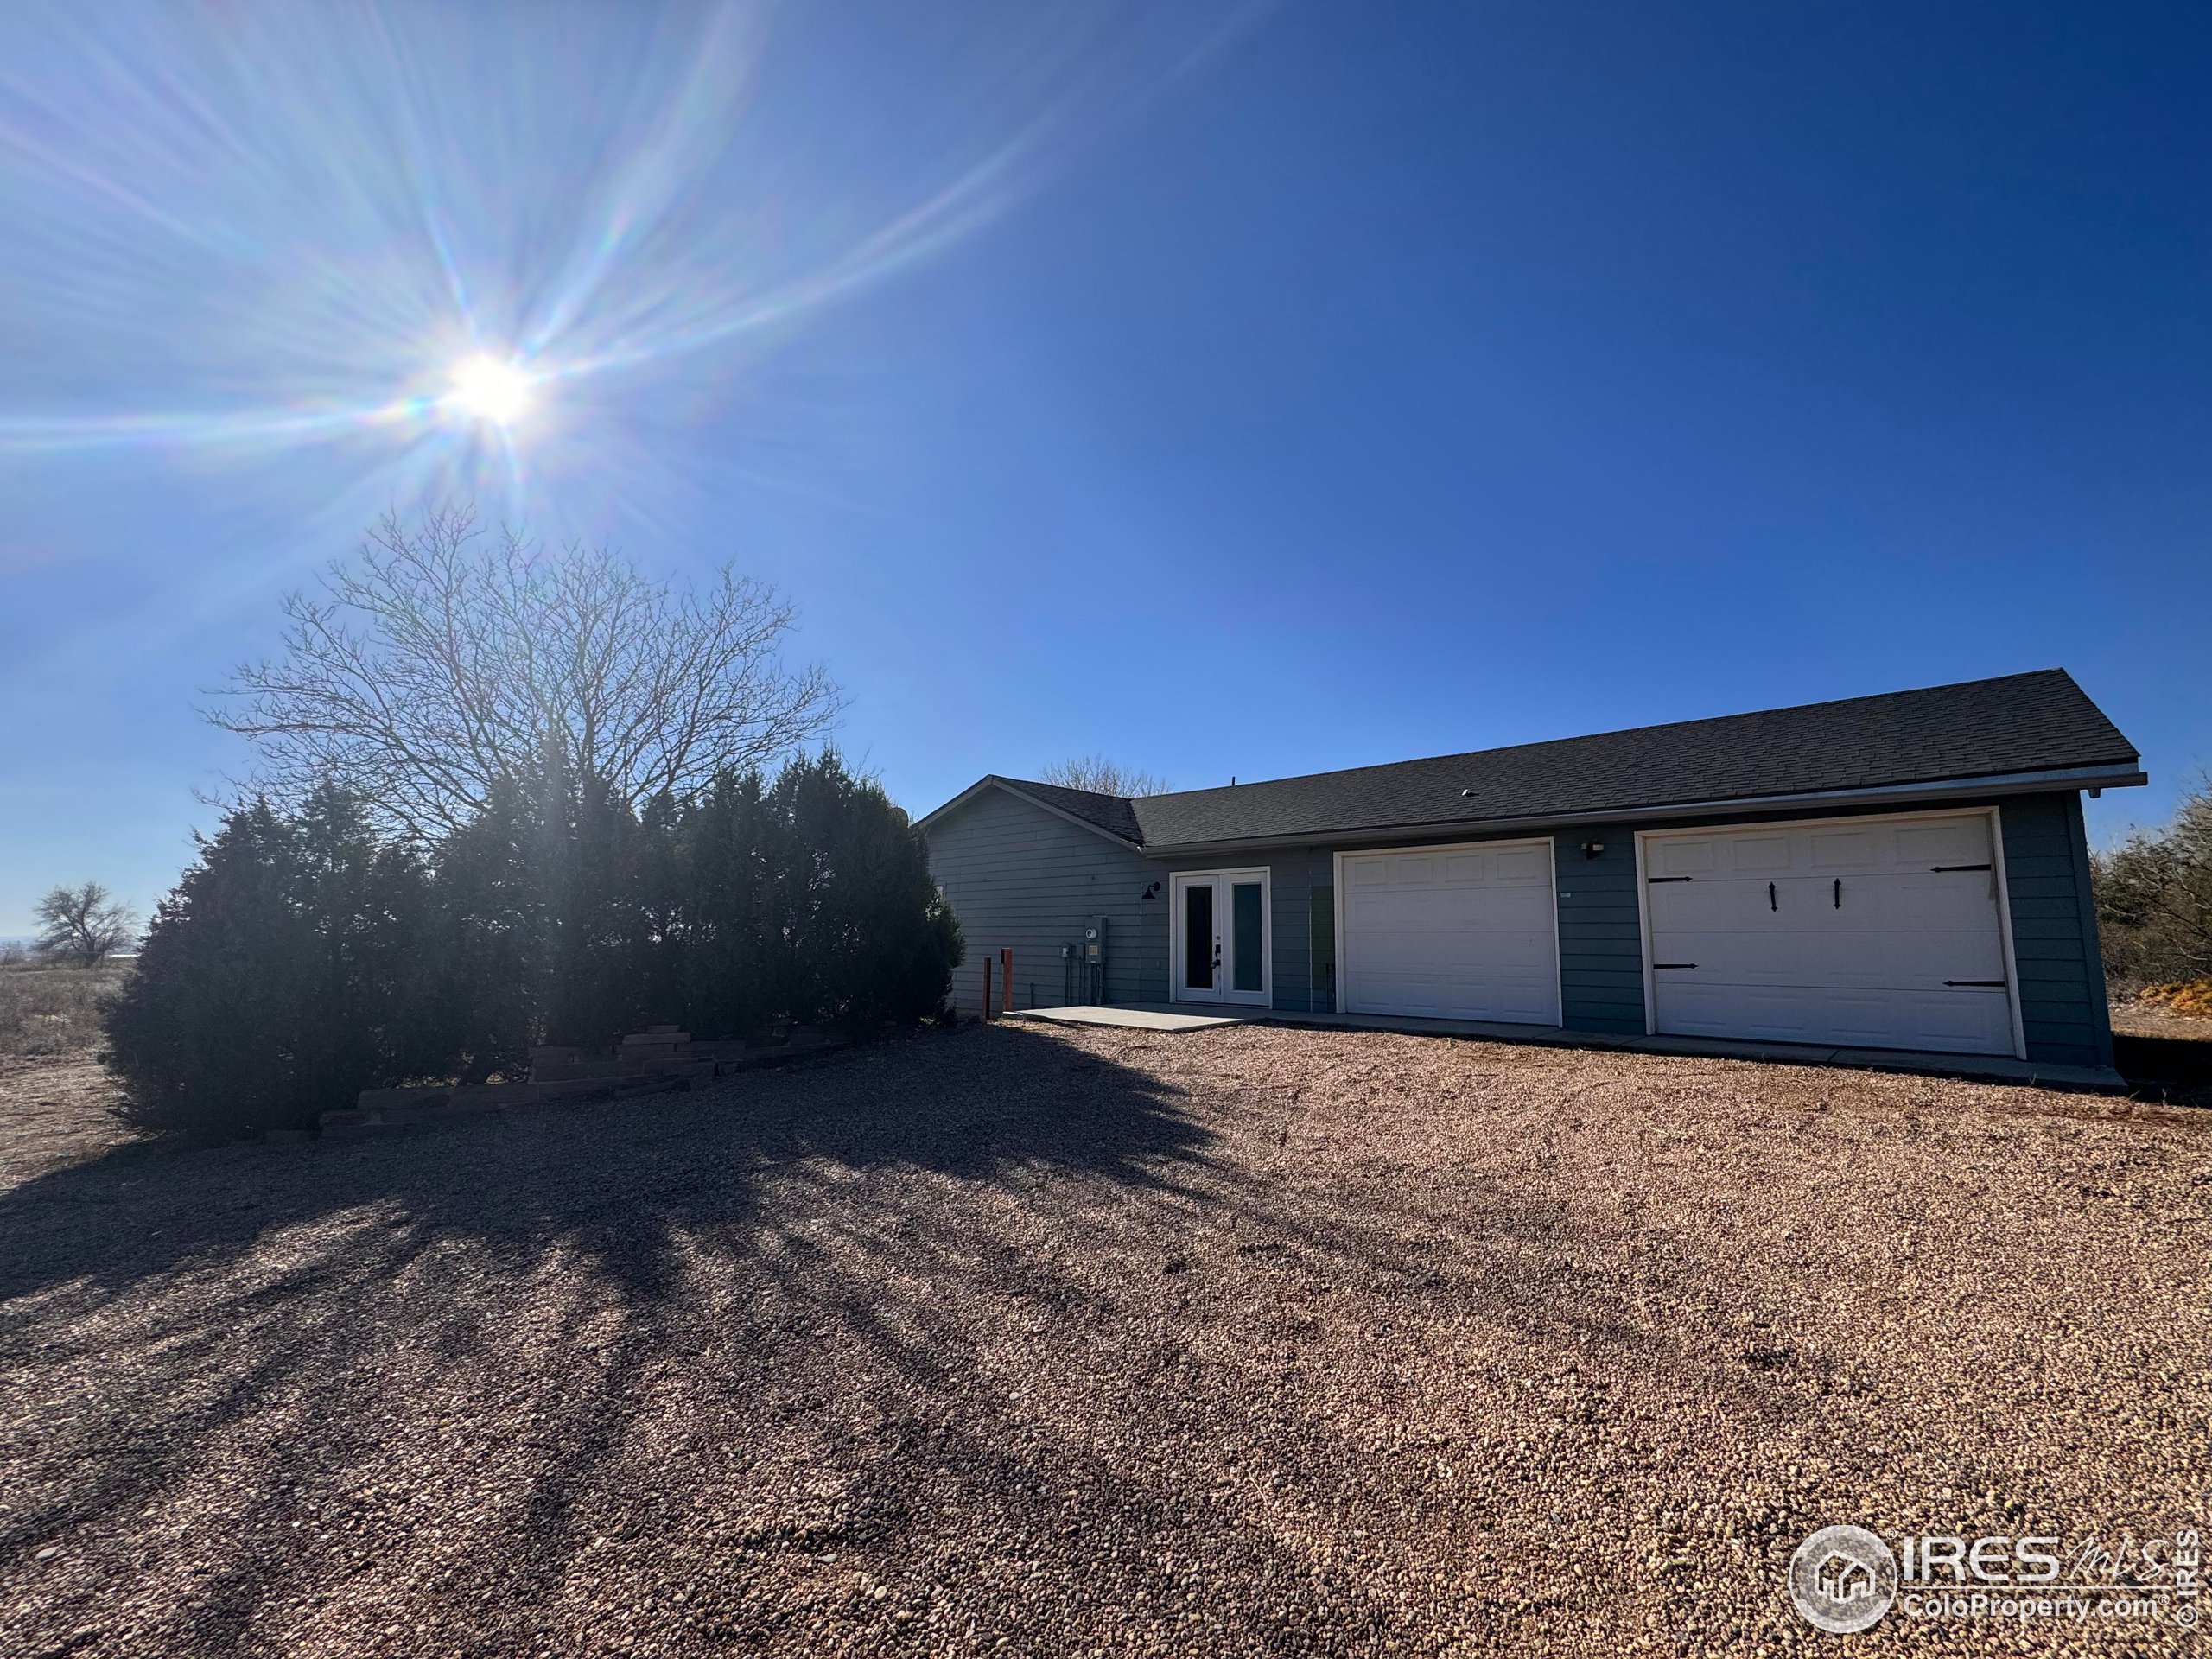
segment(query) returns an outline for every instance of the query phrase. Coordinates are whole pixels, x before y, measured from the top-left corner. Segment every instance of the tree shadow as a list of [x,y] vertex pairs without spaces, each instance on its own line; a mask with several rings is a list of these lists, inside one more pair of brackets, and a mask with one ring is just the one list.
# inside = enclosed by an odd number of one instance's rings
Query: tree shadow
[[1183,1114],[1173,1090],[1143,1074],[1065,1054],[1047,1037],[1003,1028],[992,1033],[995,1065],[983,1077],[944,1086],[945,1042],[935,1034],[892,1039],[843,1061],[738,1079],[709,1092],[517,1111],[505,1122],[432,1128],[372,1141],[299,1148],[133,1143],[0,1192],[0,1302],[68,1287],[79,1307],[189,1265],[219,1268],[275,1231],[380,1208],[391,1213],[385,1225],[403,1241],[461,1234],[499,1246],[540,1249],[556,1240],[584,1251],[632,1295],[654,1297],[671,1228],[735,1223],[749,1213],[753,1176],[770,1166],[817,1157],[857,1170],[901,1165],[980,1180],[1010,1165],[1035,1163],[1139,1185],[1156,1179],[1155,1166],[1198,1154],[1208,1135]]
[[[245,1650],[360,1624],[404,1577],[409,1609],[469,1647],[537,1646],[556,1605],[588,1625],[655,1590],[604,1591],[611,1556],[637,1540],[640,1440],[678,1445],[659,1484],[715,1548],[694,1582],[773,1580],[844,1539],[887,1538],[944,1511],[943,1496],[909,1489],[893,1465],[948,1398],[967,1402],[935,1444],[963,1491],[1037,1487],[1029,1456],[995,1446],[993,1385],[976,1376],[977,1295],[1076,1311],[1099,1296],[1009,1246],[996,1224],[1042,1194],[1080,1188],[1109,1205],[1174,1190],[1174,1170],[1203,1162],[1210,1136],[1167,1084],[1020,1029],[919,1037],[702,1094],[577,1108],[365,1145],[117,1153],[0,1194],[0,1356],[36,1380],[45,1409],[0,1413],[12,1495],[0,1502],[0,1582],[34,1611],[20,1629],[62,1649],[132,1647],[135,1630],[162,1652]],[[701,1589],[682,1630],[776,1625],[734,1587],[711,1619]],[[808,1424],[831,1399],[864,1419],[829,1442]],[[789,1480],[732,1478],[759,1455],[791,1459]],[[887,1635],[921,1618],[904,1601],[879,1611]],[[423,1542],[454,1533],[471,1542],[455,1554]]]
[[[1436,1497],[1364,1419],[1347,1415],[1304,1352],[1306,1308],[1348,1294],[1370,1320],[1475,1318],[1516,1342],[1611,1347],[1664,1364],[1667,1339],[1630,1319],[1618,1289],[1576,1264],[1547,1274],[1557,1224],[1494,1186],[1393,1194],[1366,1213],[1286,1193],[1224,1137],[1249,1128],[1150,1071],[1056,1034],[1014,1027],[919,1036],[699,1094],[572,1108],[365,1145],[112,1155],[0,1194],[0,1363],[35,1384],[0,1400],[0,1461],[20,1477],[0,1500],[0,1594],[22,1606],[28,1650],[222,1653],[378,1644],[396,1652],[583,1650],[622,1635],[643,1651],[983,1649],[1003,1637],[1028,1652],[1121,1644],[1141,1629],[1184,1650],[1335,1651],[1430,1638],[1506,1612],[1472,1591],[1408,1599],[1341,1537],[1347,1503],[1401,1520]],[[1440,1509],[1421,1566],[1444,1585],[1497,1500],[1467,1484]],[[1440,1259],[1422,1241],[1446,1219],[1482,1240],[1475,1256]],[[1382,1371],[1357,1384],[1372,1405],[1395,1386]]]

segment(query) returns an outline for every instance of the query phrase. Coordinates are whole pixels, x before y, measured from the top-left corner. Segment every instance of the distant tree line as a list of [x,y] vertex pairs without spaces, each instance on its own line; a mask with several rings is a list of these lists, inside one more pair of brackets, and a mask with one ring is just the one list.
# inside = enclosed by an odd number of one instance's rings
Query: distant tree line
[[284,657],[241,671],[217,721],[257,740],[268,765],[155,914],[133,975],[108,1007],[110,1055],[133,1119],[148,1126],[223,1128],[307,1124],[371,1086],[516,1074],[536,1043],[601,1046],[649,1024],[674,1023],[705,1039],[740,1038],[775,1020],[867,1025],[918,1020],[941,1010],[962,944],[906,815],[831,751],[804,752],[835,716],[838,696],[819,670],[785,670],[776,651],[793,614],[770,590],[725,571],[703,600],[652,582],[607,550],[570,548],[547,558],[512,537],[487,542],[463,512],[431,512],[416,530],[387,518],[353,564],[334,566],[320,599],[292,598]]
[[2134,834],[2121,848],[2093,858],[2100,938],[2107,971],[2113,978],[2158,982],[2212,978],[2212,785],[2201,784],[2185,794],[2171,823],[2161,831]]

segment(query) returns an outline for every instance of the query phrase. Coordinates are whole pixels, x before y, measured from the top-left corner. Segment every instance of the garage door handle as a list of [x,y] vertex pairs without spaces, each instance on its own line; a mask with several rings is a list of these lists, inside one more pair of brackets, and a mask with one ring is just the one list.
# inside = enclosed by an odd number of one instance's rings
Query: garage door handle
[[1840,880],[1839,877],[1834,882],[1834,907],[1840,910]]
[[2001,980],[1948,980],[1943,982],[1948,987],[1974,988],[2005,988],[2007,982]]
[[1770,881],[1769,886],[1770,906],[1771,912],[1778,910],[1778,906],[1776,884]]
[[1988,872],[1993,868],[1991,863],[1974,863],[1930,867],[1934,873],[1961,872]]
[[1696,968],[1698,964],[1687,963],[1654,963],[1650,965],[1655,970],[1664,969],[1688,969]]

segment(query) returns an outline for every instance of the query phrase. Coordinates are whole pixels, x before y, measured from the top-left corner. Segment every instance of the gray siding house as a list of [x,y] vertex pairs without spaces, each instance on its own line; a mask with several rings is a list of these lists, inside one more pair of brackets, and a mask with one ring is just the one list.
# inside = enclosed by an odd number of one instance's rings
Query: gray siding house
[[2146,782],[2135,749],[2063,671],[2056,671],[1229,787],[1128,799],[989,775],[922,820],[933,868],[968,941],[955,1004],[978,1012],[983,961],[1011,950],[1015,1008],[1097,1001],[1479,1021],[1580,1032],[1999,1056],[2059,1065],[2109,1066],[2111,1046],[2080,794]]

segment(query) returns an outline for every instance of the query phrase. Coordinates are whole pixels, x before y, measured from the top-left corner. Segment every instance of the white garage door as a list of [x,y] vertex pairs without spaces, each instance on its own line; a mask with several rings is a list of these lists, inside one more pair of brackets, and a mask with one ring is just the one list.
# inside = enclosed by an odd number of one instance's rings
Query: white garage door
[[1542,841],[1490,843],[1340,855],[1338,873],[1343,914],[1338,970],[1345,1012],[1558,1025],[1560,991],[1551,843]]
[[1655,1027],[1664,1033],[1945,1052],[2012,1054],[2015,1051],[1991,817],[1974,815],[1773,824],[1643,836]]

